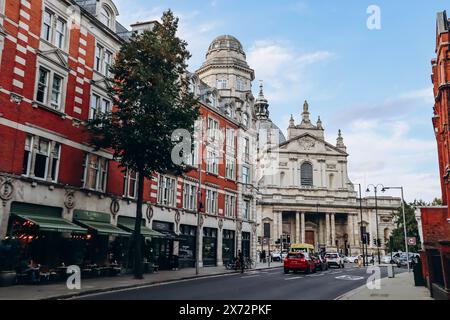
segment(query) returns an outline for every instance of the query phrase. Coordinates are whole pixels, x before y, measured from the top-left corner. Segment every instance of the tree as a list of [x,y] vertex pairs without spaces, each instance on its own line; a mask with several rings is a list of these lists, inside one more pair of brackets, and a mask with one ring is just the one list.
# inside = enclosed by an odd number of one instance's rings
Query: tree
[[134,276],[139,279],[143,277],[142,244],[141,228],[144,182],[145,178],[151,178],[154,172],[164,173],[169,172],[180,174],[184,167],[171,161],[171,153],[177,142],[172,140],[172,132],[181,128],[193,133],[195,120],[199,117],[197,101],[188,89],[187,64],[190,54],[187,49],[187,43],[177,37],[178,21],[170,10],[163,13],[161,24],[157,23],[151,30],[147,30],[140,34],[134,33],[129,41],[124,43],[117,55],[111,71],[114,76],[109,81],[110,86],[109,93],[115,108],[108,112],[97,114],[94,120],[90,121],[88,127],[92,135],[92,142],[95,147],[113,149],[114,157],[124,170],[132,170],[138,174],[136,221],[132,240],[134,257]]
[[[407,233],[407,237],[415,237],[417,240],[417,246],[408,246],[409,251],[416,252],[421,249],[421,245],[419,242],[419,235],[418,226],[417,222],[415,218],[415,211],[417,207],[422,207],[430,205],[422,200],[413,200],[415,201],[409,204],[405,202],[405,217]],[[394,229],[392,233],[393,241],[393,251],[406,251],[405,245],[404,228],[403,217],[403,213],[401,207],[394,213],[394,219],[396,222],[396,229]]]

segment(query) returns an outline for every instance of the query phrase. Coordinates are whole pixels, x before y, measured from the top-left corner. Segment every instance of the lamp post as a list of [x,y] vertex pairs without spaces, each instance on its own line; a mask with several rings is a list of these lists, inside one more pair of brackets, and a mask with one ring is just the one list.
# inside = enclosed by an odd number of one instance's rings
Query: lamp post
[[[363,265],[366,266],[366,257],[364,251],[363,231],[363,219],[362,200],[362,189],[361,184],[358,183],[359,191],[359,198],[360,216],[360,238],[363,260]],[[348,184],[352,185],[351,183]]]
[[380,263],[381,262],[380,249],[379,228],[378,215],[377,194],[377,191],[380,186],[382,187],[382,191],[383,193],[385,189],[383,185],[381,184],[376,185],[370,184],[367,188],[366,192],[370,192],[370,189],[371,185],[374,189],[375,197],[375,201],[376,221],[376,233],[377,237],[376,241],[377,249],[378,263]]
[[402,211],[404,228],[404,237],[406,254],[407,258],[407,262],[408,272],[410,272],[409,257],[409,252],[407,238],[406,219],[405,215],[405,211],[404,202],[405,204],[404,197],[404,191],[403,187],[384,187],[384,190],[394,189],[398,189],[401,190],[402,207]]
[[196,275],[200,274],[199,273],[200,251],[201,250],[200,246],[201,228],[201,214],[200,210],[202,205],[202,193],[201,189],[202,183],[201,178],[202,180],[203,146],[203,119],[200,119],[200,123],[199,138],[198,140],[199,144],[199,153],[200,153],[198,169],[198,174],[199,184],[197,192],[197,230],[196,249],[197,247],[196,254]]

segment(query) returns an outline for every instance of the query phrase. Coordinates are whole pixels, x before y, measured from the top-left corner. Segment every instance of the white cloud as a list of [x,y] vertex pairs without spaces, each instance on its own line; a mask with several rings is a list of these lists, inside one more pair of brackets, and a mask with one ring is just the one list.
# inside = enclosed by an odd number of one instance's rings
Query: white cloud
[[417,99],[421,100],[426,103],[431,105],[435,103],[434,102],[433,87],[429,87],[427,88],[421,89],[404,93],[400,95],[399,96],[400,99]]
[[366,186],[371,183],[376,184],[381,183],[387,186],[405,186],[405,196],[409,202],[418,198],[430,201],[435,197],[440,197],[440,190],[437,166],[437,153],[435,140],[431,139],[410,137],[409,133],[412,128],[407,121],[387,121],[375,120],[363,122],[355,119],[350,125],[348,131],[344,131],[344,138],[350,155],[349,160],[349,175],[352,181]]
[[270,101],[280,104],[287,104],[307,98],[308,94],[314,86],[313,81],[303,81],[307,67],[317,63],[329,60],[335,56],[330,52],[321,50],[307,53],[300,53],[288,44],[277,41],[265,40],[254,41],[254,43],[248,51],[247,60],[250,66],[255,70],[256,78],[264,81],[265,85],[265,92]]

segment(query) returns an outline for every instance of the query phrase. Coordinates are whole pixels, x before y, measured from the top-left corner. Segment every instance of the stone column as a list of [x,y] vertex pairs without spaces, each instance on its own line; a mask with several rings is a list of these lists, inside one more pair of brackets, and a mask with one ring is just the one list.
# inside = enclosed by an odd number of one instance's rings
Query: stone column
[[328,213],[325,213],[325,243],[326,247],[327,247],[331,246],[330,241],[330,217]]
[[298,212],[296,212],[296,218],[295,223],[296,221],[295,236],[295,241],[296,243],[300,243],[301,242],[300,233],[300,213]]
[[352,214],[348,214],[347,217],[347,228],[348,240],[348,244],[352,251],[354,248],[354,223],[353,225],[354,218]]
[[305,214],[303,211],[301,214],[301,242],[304,243],[305,243]]
[[217,266],[223,266],[223,258],[222,254],[223,240],[223,229],[219,228],[218,227],[217,238],[217,256],[216,260]]
[[281,210],[280,213],[279,211],[277,215],[278,217],[278,239],[280,239],[283,233],[283,218],[282,220],[283,213]]
[[335,239],[336,241],[335,236],[335,213],[332,213],[331,216],[331,246],[334,247],[335,247]]

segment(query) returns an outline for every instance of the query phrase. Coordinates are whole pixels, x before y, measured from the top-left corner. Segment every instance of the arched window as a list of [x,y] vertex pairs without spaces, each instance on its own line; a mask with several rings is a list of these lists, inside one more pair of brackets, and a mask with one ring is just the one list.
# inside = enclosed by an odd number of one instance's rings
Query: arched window
[[242,124],[246,127],[248,127],[248,124],[249,120],[248,115],[247,113],[243,113],[242,118]]
[[111,27],[111,23],[112,17],[110,10],[104,6],[102,6],[100,12],[100,21],[104,24],[109,27]]
[[311,163],[307,162],[306,162],[301,165],[301,185],[304,186],[313,186],[313,168]]

